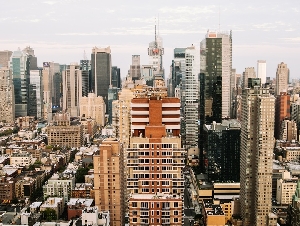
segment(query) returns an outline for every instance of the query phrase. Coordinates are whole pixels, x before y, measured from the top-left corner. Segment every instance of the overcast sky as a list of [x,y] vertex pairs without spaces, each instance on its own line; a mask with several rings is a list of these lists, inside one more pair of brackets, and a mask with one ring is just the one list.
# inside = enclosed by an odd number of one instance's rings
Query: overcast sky
[[109,0],[32,0],[28,1],[20,0],[0,0],[1,5],[0,22],[0,50],[17,50],[18,46],[22,49],[29,45],[34,49],[40,66],[43,61],[52,61],[67,65],[72,62],[79,62],[83,57],[85,50],[89,60],[92,46],[102,47],[111,46],[112,52],[112,64],[121,68],[122,78],[126,75],[131,63],[131,55],[137,54],[141,56],[141,64],[148,64],[147,50],[149,43],[154,40],[154,32],[155,18],[159,18],[159,32],[163,40],[165,51],[163,62],[167,78],[169,74],[169,68],[172,58],[173,49],[177,47],[187,47],[193,44],[199,47],[199,43],[205,36],[208,29],[212,31],[219,30],[219,17],[220,19],[220,31],[233,31],[233,67],[237,69],[237,73],[242,73],[245,67],[256,67],[257,60],[267,60],[267,76],[275,77],[277,64],[281,62],[287,63],[290,69],[292,78],[300,78],[300,0],[258,0],[246,1],[236,0],[232,1],[216,0],[205,1],[201,0],[154,0],[150,1],[140,0]]

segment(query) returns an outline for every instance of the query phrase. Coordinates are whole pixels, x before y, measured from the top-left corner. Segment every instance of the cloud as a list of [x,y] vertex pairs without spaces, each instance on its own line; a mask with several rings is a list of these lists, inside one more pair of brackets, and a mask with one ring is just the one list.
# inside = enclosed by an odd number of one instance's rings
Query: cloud
[[281,38],[281,40],[288,42],[293,42],[291,43],[300,42],[300,37],[293,37],[291,38]]
[[95,36],[104,34],[107,32],[99,33],[94,32],[90,33],[58,33],[55,35],[64,36]]
[[170,13],[178,15],[176,16],[183,14],[190,15],[203,14],[207,14],[214,13],[218,12],[217,6],[213,5],[209,5],[211,6],[192,7],[186,6],[182,6],[174,8],[168,7],[164,7],[159,9],[159,12],[164,13]]
[[40,21],[40,19],[32,19],[28,21],[31,22],[36,23]]
[[56,1],[44,1],[43,3],[50,5],[53,5],[57,3]]

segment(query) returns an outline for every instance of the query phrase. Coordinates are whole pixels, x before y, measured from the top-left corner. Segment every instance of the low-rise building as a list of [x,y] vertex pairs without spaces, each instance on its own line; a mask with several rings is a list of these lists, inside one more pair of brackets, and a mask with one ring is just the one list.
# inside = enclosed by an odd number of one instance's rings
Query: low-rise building
[[50,197],[40,206],[40,210],[41,212],[46,210],[47,209],[51,209],[55,210],[56,216],[58,220],[64,210],[64,204],[65,206],[64,199],[62,198],[54,197]]
[[290,204],[292,201],[292,197],[294,194],[297,187],[298,178],[293,178],[291,177],[291,173],[287,171],[284,171],[282,174],[282,178],[277,180],[277,190],[276,199],[277,203],[284,205]]
[[10,177],[2,176],[0,178],[0,202],[5,202],[3,203],[9,202],[15,198],[15,183],[14,178]]
[[214,226],[225,225],[226,223],[225,218],[225,214],[221,206],[210,199],[211,200],[203,200],[203,209],[202,211],[204,218],[206,224],[204,225],[210,226]]
[[54,197],[52,196],[64,198],[65,203],[66,201],[67,203],[71,196],[71,192],[75,185],[75,177],[73,177],[69,175],[66,177],[61,176],[58,174],[54,174],[46,183],[43,187],[44,198],[48,197],[49,196]]
[[93,184],[89,183],[76,183],[76,184],[72,191],[71,197],[74,198],[91,198],[91,191],[93,188]]
[[110,212],[108,211],[100,211],[99,212],[98,207],[87,207],[83,209],[82,214],[82,225],[95,225],[108,226],[112,225],[110,223]]
[[31,154],[26,151],[18,151],[20,152],[14,151],[16,152],[13,152],[10,158],[10,165],[14,165],[18,166],[27,167],[33,163],[33,159]]
[[77,218],[81,216],[82,214],[82,210],[85,208],[90,207],[94,204],[94,200],[92,199],[85,199],[71,198],[69,202],[67,204],[68,208],[67,213],[68,211],[68,220],[72,219],[73,218]]

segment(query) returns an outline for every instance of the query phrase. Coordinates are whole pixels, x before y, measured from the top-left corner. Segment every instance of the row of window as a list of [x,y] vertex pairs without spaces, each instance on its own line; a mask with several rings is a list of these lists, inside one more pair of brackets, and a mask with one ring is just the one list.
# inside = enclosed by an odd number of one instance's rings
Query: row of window
[[155,143],[149,144],[142,144],[138,143],[140,144],[133,144],[133,148],[148,149],[150,149],[151,146],[151,149],[155,149],[153,148],[156,147],[156,149],[163,149],[178,148],[178,144],[174,143],[175,144],[160,144],[162,143],[154,144]]

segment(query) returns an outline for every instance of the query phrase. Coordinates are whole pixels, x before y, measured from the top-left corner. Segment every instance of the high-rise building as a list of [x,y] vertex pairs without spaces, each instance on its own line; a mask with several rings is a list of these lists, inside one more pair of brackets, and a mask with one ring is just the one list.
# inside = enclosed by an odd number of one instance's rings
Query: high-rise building
[[108,89],[108,104],[107,108],[108,120],[108,124],[112,125],[113,109],[113,101],[118,99],[118,93],[120,90],[120,89],[116,87],[112,87]]
[[266,82],[266,74],[267,76],[266,69],[266,61],[264,60],[258,60],[257,63],[257,78],[260,78],[261,79],[261,83],[263,86]]
[[62,79],[60,70],[60,66],[58,63],[50,62],[43,62],[42,80],[43,102],[43,118],[47,120],[48,120],[49,123],[52,119],[52,111],[59,109],[63,105],[61,104],[62,88]]
[[185,54],[186,48],[175,48],[174,51],[174,59],[172,60],[171,71],[171,85],[169,93],[170,91],[171,96],[175,96],[175,88],[180,86],[181,78],[182,80],[182,75],[185,70]]
[[292,141],[298,140],[297,133],[297,125],[295,121],[285,120],[283,120],[281,124],[280,136],[279,137],[280,140],[289,141],[291,142]]
[[276,95],[280,95],[281,92],[287,92],[288,87],[288,83],[289,69],[287,68],[287,64],[286,64],[283,62],[282,62],[279,64],[278,65],[276,73],[276,82],[275,93]]
[[1,95],[0,102],[0,113],[1,121],[7,122],[10,123],[14,122],[15,112],[15,107],[14,100],[15,102],[14,94],[14,90],[12,76],[11,70],[6,67],[7,68],[4,67],[0,68],[0,97]]
[[254,67],[247,67],[243,73],[243,84],[242,88],[248,88],[248,79],[251,78],[256,78],[256,74],[255,69]]
[[156,33],[156,25],[155,28],[155,40],[149,43],[148,53],[149,57],[149,65],[153,65],[154,75],[159,75],[163,77],[164,79],[163,57],[162,59],[163,54],[164,56],[164,51],[162,38],[158,35]]
[[127,188],[129,195],[129,221],[130,225],[151,225],[155,226],[162,225],[182,225],[183,215],[183,203],[184,181],[182,170],[184,166],[184,155],[185,151],[181,148],[180,127],[180,100],[177,98],[161,98],[159,95],[148,98],[134,98],[131,103],[132,114],[131,123],[131,132],[130,147],[127,151]]
[[37,118],[41,118],[43,117],[42,113],[43,107],[43,94],[41,82],[42,82],[42,70],[30,70],[30,79],[28,99],[28,116],[34,116]]
[[91,69],[92,73],[91,80],[91,89],[96,95],[97,96],[102,96],[105,102],[106,106],[108,105],[108,91],[109,87],[111,84],[111,67],[112,69],[111,60],[111,51],[110,47],[104,48],[99,48],[95,47],[92,49],[91,60]]
[[67,68],[62,74],[63,94],[63,110],[70,113],[71,117],[75,117],[79,116],[80,104],[80,100],[82,96],[82,76],[81,72],[80,67],[79,65],[75,63],[71,63]]
[[15,107],[15,117],[26,116],[27,116],[28,104],[28,99],[29,77],[29,63],[27,55],[20,50],[16,50],[18,51],[14,51],[10,59],[10,68],[12,72],[12,75],[14,87]]
[[80,102],[80,116],[84,116],[86,118],[90,118],[95,119],[96,122],[99,127],[105,126],[105,114],[106,110],[105,109],[106,107],[102,96],[98,96],[98,98],[94,93],[90,93],[89,92],[88,97],[81,97]]
[[90,81],[89,81],[91,70],[91,64],[90,60],[80,60],[81,71],[82,75],[82,97],[87,97],[89,92],[91,91],[89,87]]
[[130,111],[131,107],[131,101],[134,97],[134,95],[133,91],[127,88],[123,88],[119,93],[119,95],[118,100],[113,101],[112,106],[112,124],[115,130],[116,136],[117,137],[119,138],[121,143],[123,144],[124,148],[128,148],[129,147],[131,131],[130,127],[131,117]]
[[209,181],[221,182],[225,182],[229,181],[240,182],[240,168],[236,164],[240,162],[240,132],[241,126],[239,122],[234,119],[229,120],[224,120],[220,123],[213,122],[212,124],[208,125],[209,124],[204,125],[205,138],[205,150],[207,157],[207,171]]
[[133,81],[138,80],[141,78],[141,74],[140,59],[140,55],[132,55],[132,65],[131,63],[130,68],[128,72],[128,73],[131,77]]
[[141,68],[141,79],[142,79],[147,82],[145,83],[149,86],[153,86],[154,74],[154,70],[153,65],[142,65]]
[[23,48],[23,53],[24,51],[25,55],[26,53],[29,61],[29,66],[30,70],[38,70],[37,62],[37,58],[34,53],[34,50],[29,46],[27,46],[24,50]]
[[274,135],[276,139],[279,139],[280,135],[281,128],[282,124],[282,121],[286,119],[290,119],[290,95],[285,92],[281,92],[280,94],[276,96],[275,113],[275,126]]
[[213,121],[220,122],[222,121],[222,118],[227,118],[230,116],[231,102],[231,98],[230,81],[232,70],[232,33],[228,33],[208,32],[205,39],[201,42],[200,46],[201,60],[201,73],[203,73],[202,79],[205,80],[201,83],[205,84],[201,92],[203,92],[203,107],[205,111],[203,117],[206,117],[202,120],[205,123],[212,123]]
[[94,185],[95,205],[101,210],[109,210],[111,218],[111,226],[122,226],[125,224],[124,219],[125,219],[126,201],[125,190],[126,192],[126,184],[124,174],[124,159],[123,146],[117,139],[113,138],[107,138],[101,143],[99,152],[93,157],[94,169]]
[[182,133],[184,141],[184,145],[186,148],[193,147],[198,147],[198,137],[199,117],[198,113],[199,105],[199,90],[200,58],[199,50],[194,47],[196,46],[192,46],[185,49],[185,66],[182,75],[181,98],[180,97],[182,111],[181,113],[184,120],[182,126]]
[[118,66],[113,66],[112,69],[111,81],[111,85],[112,87],[121,88],[121,79],[120,68],[116,67]]
[[274,216],[271,212],[272,204],[272,176],[273,164],[274,132],[275,102],[275,98],[270,94],[268,89],[257,86],[253,86],[243,90],[242,99],[241,134],[241,146],[240,169],[240,180],[241,188],[240,195],[241,211],[244,226],[273,225]]
[[0,68],[3,67],[7,67],[7,69],[10,65],[10,60],[12,53],[12,51],[6,50],[2,51],[0,51]]

